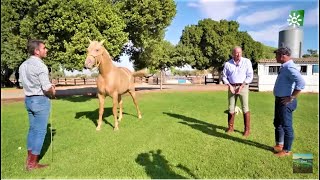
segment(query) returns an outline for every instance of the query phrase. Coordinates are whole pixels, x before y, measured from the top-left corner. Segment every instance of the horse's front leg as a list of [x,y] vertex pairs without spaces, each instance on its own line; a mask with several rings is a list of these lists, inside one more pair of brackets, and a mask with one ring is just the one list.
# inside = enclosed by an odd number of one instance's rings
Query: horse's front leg
[[99,105],[99,115],[98,124],[96,128],[97,132],[98,131],[101,129],[102,121],[104,110],[104,106],[105,96],[101,94],[98,93]]
[[118,121],[120,122],[123,116],[123,103],[121,95],[118,95],[118,99],[119,109],[119,116]]
[[119,130],[118,123],[117,115],[118,111],[117,112],[118,98],[118,94],[114,94],[112,97],[113,101],[113,108],[112,108],[114,119],[115,124],[114,129],[115,131]]

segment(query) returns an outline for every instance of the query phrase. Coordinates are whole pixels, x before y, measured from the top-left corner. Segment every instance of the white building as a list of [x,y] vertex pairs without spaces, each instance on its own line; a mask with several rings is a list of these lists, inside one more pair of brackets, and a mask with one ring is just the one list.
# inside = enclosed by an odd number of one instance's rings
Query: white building
[[[315,92],[319,93],[319,58],[317,57],[310,57],[308,58],[293,58],[293,59],[295,63],[300,69],[300,71],[306,83],[305,89],[301,92]],[[263,59],[258,61],[258,90],[261,91],[273,91],[273,89],[281,64],[276,62],[276,59]]]

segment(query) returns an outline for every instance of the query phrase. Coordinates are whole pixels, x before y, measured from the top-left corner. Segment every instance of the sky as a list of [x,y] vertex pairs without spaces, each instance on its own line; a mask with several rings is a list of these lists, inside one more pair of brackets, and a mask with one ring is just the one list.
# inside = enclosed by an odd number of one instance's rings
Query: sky
[[174,44],[177,44],[185,26],[198,24],[198,21],[206,18],[210,18],[216,21],[224,19],[229,20],[235,20],[240,24],[239,31],[246,31],[255,40],[269,46],[276,47],[278,46],[278,35],[280,30],[282,30],[289,25],[288,19],[291,10],[305,10],[303,30],[304,34],[303,49],[304,53],[307,53],[306,49],[319,49],[318,40],[318,36],[319,26],[318,22],[319,16],[319,2],[315,0],[251,0],[176,0],[177,9],[177,13],[171,24],[167,29],[165,39]]
[[[265,45],[274,47],[278,47],[278,36],[279,32],[289,25],[288,21],[290,12],[293,10],[304,10],[303,40],[302,48],[303,50],[303,54],[307,54],[307,49],[319,50],[319,22],[319,1],[317,0],[175,0],[177,13],[171,24],[166,30],[165,39],[176,45],[179,41],[185,26],[193,25],[197,25],[199,20],[210,18],[216,21],[224,19],[229,20],[235,20],[240,24],[239,31],[246,31],[255,41],[259,41]],[[128,61],[129,56],[124,56],[120,58],[122,63],[115,63],[117,66],[126,67],[133,71],[132,63]]]

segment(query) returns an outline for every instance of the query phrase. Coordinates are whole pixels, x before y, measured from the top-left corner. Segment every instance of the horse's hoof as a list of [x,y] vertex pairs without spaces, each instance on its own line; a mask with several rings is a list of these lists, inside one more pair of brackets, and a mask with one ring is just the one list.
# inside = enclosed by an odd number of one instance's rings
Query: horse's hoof
[[115,129],[114,127],[114,131],[118,131],[119,129],[117,126]]
[[101,129],[102,128],[98,127],[97,126],[96,131],[100,131]]
[[139,115],[138,118],[141,119],[142,117],[143,116]]

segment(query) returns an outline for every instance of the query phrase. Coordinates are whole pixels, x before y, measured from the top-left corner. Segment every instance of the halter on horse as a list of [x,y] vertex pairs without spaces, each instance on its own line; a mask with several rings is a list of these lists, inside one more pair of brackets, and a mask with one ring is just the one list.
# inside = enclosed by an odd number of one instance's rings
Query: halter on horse
[[[122,100],[121,95],[128,92],[131,96],[135,105],[139,120],[142,117],[135,96],[134,77],[146,75],[144,71],[131,72],[129,69],[122,67],[117,67],[113,65],[110,55],[107,51],[103,46],[103,41],[99,42],[89,40],[90,44],[87,50],[87,55],[85,63],[85,67],[90,68],[90,69],[95,65],[99,70],[99,74],[97,78],[97,87],[99,102],[99,116],[98,125],[95,130],[100,130],[101,128],[103,112],[104,112],[104,105],[105,97],[108,96],[112,97],[113,101],[113,108],[112,108],[115,125],[114,126],[114,130],[119,130],[118,121],[121,121],[122,117]],[[118,114],[117,109],[119,103],[119,119],[116,118]]]

